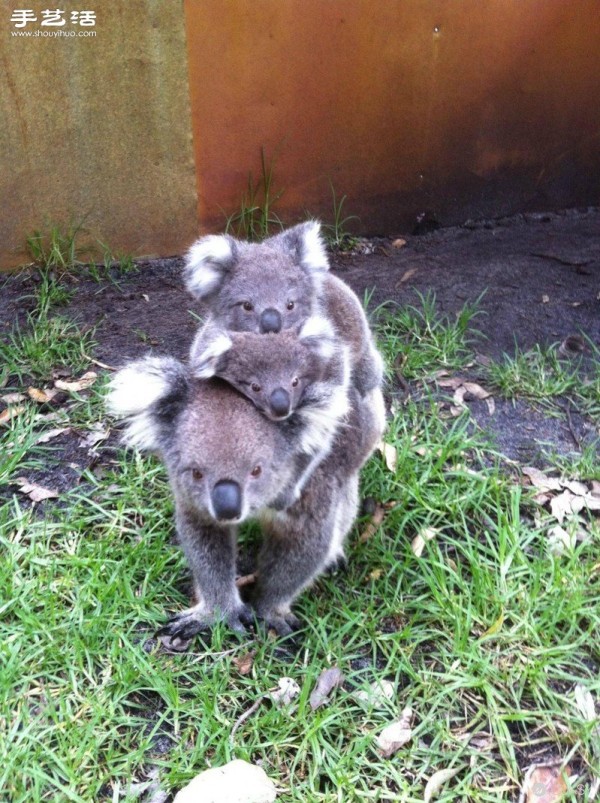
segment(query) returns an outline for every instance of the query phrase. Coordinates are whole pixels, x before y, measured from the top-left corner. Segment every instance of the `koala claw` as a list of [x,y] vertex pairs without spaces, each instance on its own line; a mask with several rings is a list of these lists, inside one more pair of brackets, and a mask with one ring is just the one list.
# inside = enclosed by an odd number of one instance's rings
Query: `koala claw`
[[278,636],[286,636],[290,635],[301,628],[301,621],[295,615],[290,612],[283,614],[276,611],[272,611],[259,615],[259,617],[268,629],[272,629],[276,632]]
[[[183,611],[173,617],[161,628],[157,631],[157,635],[166,648],[177,651],[185,651],[191,640],[198,633],[209,630],[211,626],[215,624],[216,619],[211,616],[203,615],[193,611]],[[231,629],[240,633],[246,633],[246,626],[254,621],[253,612],[249,606],[245,605],[225,616],[224,620]]]

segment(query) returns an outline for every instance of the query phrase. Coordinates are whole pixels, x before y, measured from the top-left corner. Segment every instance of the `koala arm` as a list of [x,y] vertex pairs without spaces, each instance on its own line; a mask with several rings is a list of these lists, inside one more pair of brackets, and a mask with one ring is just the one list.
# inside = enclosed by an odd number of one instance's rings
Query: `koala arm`
[[191,568],[195,587],[199,597],[198,604],[174,616],[158,633],[166,645],[174,649],[179,649],[197,633],[207,629],[219,620],[223,620],[234,630],[241,631],[252,619],[249,607],[242,602],[235,584],[236,529],[206,522],[193,511],[178,507],[176,513],[177,535]]

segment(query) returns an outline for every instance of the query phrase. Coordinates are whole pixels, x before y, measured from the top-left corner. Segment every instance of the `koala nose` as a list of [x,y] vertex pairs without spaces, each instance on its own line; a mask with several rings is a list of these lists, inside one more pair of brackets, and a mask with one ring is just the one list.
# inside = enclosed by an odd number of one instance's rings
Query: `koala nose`
[[237,482],[229,480],[221,480],[215,484],[211,496],[213,508],[217,519],[235,519],[239,517],[241,513],[241,489]]
[[280,417],[287,416],[290,410],[290,398],[288,392],[282,388],[278,388],[270,394],[269,402],[271,410],[276,416]]
[[282,320],[280,313],[275,308],[267,308],[262,313],[260,317],[260,329],[261,333],[269,333],[271,332],[276,333],[281,330]]

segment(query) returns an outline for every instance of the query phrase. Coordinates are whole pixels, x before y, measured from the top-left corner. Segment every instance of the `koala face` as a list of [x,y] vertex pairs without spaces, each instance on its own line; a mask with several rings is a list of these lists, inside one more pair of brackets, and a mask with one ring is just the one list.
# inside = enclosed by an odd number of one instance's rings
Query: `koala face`
[[267,419],[243,396],[221,379],[201,381],[190,378],[184,366],[171,358],[149,358],[130,364],[115,375],[109,391],[108,405],[111,412],[127,420],[124,441],[144,451],[157,452],[165,463],[178,504],[194,512],[201,520],[235,524],[255,515],[275,499],[292,475],[294,441],[277,425]]
[[322,276],[328,269],[327,257],[320,235],[319,223],[309,222],[295,227],[257,244],[241,242],[227,236],[209,236],[201,239],[190,249],[186,264],[186,285],[191,293],[207,302],[213,318],[223,329],[240,332],[275,333],[296,327],[309,317],[314,307]]
[[281,421],[289,417],[308,399],[307,390],[323,379],[336,348],[333,331],[326,319],[310,318],[298,331],[289,329],[278,333],[260,334],[253,332],[225,332],[212,321],[198,333],[191,350],[190,362],[192,374],[203,379],[215,375],[222,378],[250,400],[258,410],[273,421]]

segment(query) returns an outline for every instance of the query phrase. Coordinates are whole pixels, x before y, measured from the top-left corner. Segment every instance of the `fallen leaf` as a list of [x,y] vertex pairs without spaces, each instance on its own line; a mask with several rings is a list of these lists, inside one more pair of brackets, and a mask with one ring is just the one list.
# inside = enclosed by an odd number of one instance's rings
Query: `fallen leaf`
[[66,426],[68,427],[57,428],[49,430],[41,434],[36,440],[36,444],[41,444],[46,443],[55,438],[61,435],[70,431],[72,427]]
[[529,478],[531,484],[542,492],[553,491],[560,491],[562,487],[562,484],[558,478],[553,477],[549,477],[542,471],[534,467],[529,467],[527,466],[522,468],[522,473]]
[[402,712],[399,720],[385,727],[376,738],[377,746],[383,757],[387,758],[395,753],[412,739],[412,732],[411,723],[413,715],[413,710],[407,706]]
[[86,372],[79,380],[67,381],[59,379],[55,380],[54,384],[56,388],[70,392],[79,392],[88,388],[96,381],[98,375],[94,372]]
[[447,781],[454,777],[463,767],[456,767],[438,771],[433,774],[426,785],[424,793],[424,803],[429,803],[433,797]]
[[[407,241],[405,239],[401,238],[397,238],[393,240],[392,245],[395,248],[401,248],[405,246]],[[413,272],[417,271],[413,268]]]
[[375,581],[380,579],[383,574],[384,569],[380,568],[376,568],[370,572],[368,576],[369,580]]
[[287,707],[293,702],[300,693],[300,687],[296,681],[289,677],[282,677],[278,682],[278,688],[270,691],[268,695],[275,705],[280,708]]
[[411,547],[413,552],[416,557],[421,557],[426,543],[436,537],[439,533],[438,529],[431,527],[426,527],[421,529],[411,542]]
[[388,680],[383,679],[372,682],[367,689],[358,690],[353,693],[353,698],[359,702],[378,708],[383,709],[387,708],[387,703],[395,697],[395,686],[393,682]]
[[376,448],[383,454],[387,467],[390,471],[395,472],[397,464],[397,453],[395,447],[381,440],[378,444]]
[[406,271],[405,272],[402,276],[399,281],[399,283],[404,283],[408,281],[411,277],[417,273],[417,268],[413,268]]
[[591,494],[592,496],[600,498],[600,482],[596,480],[592,480],[591,483]]
[[564,491],[551,499],[550,506],[552,514],[561,525],[567,515],[573,513],[572,500],[574,499],[574,495],[569,490],[564,490]]
[[520,800],[526,801],[526,803],[554,803],[562,799],[568,788],[564,776],[570,776],[570,770],[568,766],[563,769],[558,765],[534,765],[526,771]]
[[562,357],[572,357],[577,354],[582,353],[585,349],[585,343],[583,338],[579,335],[575,334],[576,335],[570,335],[562,341],[558,349],[558,355]]
[[475,382],[468,381],[463,383],[463,386],[466,390],[468,394],[479,400],[484,400],[491,396],[491,393]]
[[98,443],[106,439],[110,435],[110,430],[103,422],[95,422],[87,433],[79,442],[79,446],[82,447],[92,448]]
[[240,675],[247,675],[251,671],[255,654],[254,650],[249,652],[245,653],[240,656],[236,656],[232,661],[234,665],[237,669]]
[[385,515],[385,509],[378,503],[377,503],[373,514],[370,520],[365,527],[360,536],[359,539],[361,543],[367,542],[377,531],[383,522]]
[[500,631],[504,621],[504,615],[505,614],[501,613],[494,623],[482,634],[481,638],[488,636],[493,635]]
[[572,550],[575,544],[575,538],[570,535],[566,530],[559,525],[557,525],[549,529],[547,538],[548,548],[551,554],[557,557],[559,557],[567,551]]
[[0,401],[4,402],[7,405],[16,404],[22,401],[26,400],[27,396],[25,394],[18,392],[12,392],[0,396]]
[[495,412],[495,403],[494,399],[490,397],[485,399],[488,410],[488,413],[491,417]]
[[586,496],[589,494],[589,490],[587,486],[582,482],[577,481],[573,480],[566,480],[563,482],[563,486],[574,494],[580,496]]
[[464,384],[464,378],[456,376],[457,377],[453,377],[438,379],[437,382],[440,387],[455,390]]
[[148,294],[144,293],[142,293],[142,296],[145,301],[148,302],[150,301],[149,296]]
[[545,303],[543,304],[549,303],[550,299],[548,295],[544,294],[543,296],[542,294],[542,303]]
[[16,417],[21,414],[26,410],[26,407],[21,405],[14,406],[10,406],[8,407],[0,413],[0,425],[6,425],[11,419]]
[[576,684],[574,691],[576,704],[584,719],[588,721],[594,721],[596,717],[595,705],[593,697],[590,691],[581,684]]
[[453,417],[457,417],[463,414],[464,410],[466,409],[465,405],[459,406],[454,405],[450,405],[449,410],[451,416]]
[[34,483],[30,483],[25,477],[20,477],[15,480],[15,482],[19,487],[20,492],[26,494],[32,501],[37,502],[50,498],[56,498],[60,495],[56,491],[45,488]]
[[240,759],[236,759],[220,767],[213,767],[200,773],[186,786],[178,792],[173,803],[223,803],[227,801],[241,803],[271,803],[276,800],[277,794],[276,787],[266,774],[263,768]]
[[342,684],[344,677],[342,672],[339,668],[334,666],[323,671],[317,680],[316,685],[310,695],[309,702],[312,710],[315,710],[328,702],[328,698],[335,689]]
[[28,387],[27,392],[30,399],[40,404],[47,403],[53,399],[58,392],[58,388],[49,388],[44,390],[33,387]]

